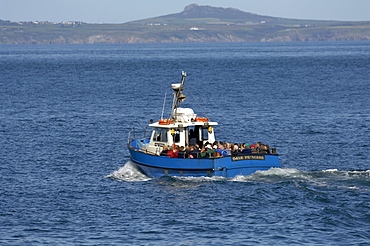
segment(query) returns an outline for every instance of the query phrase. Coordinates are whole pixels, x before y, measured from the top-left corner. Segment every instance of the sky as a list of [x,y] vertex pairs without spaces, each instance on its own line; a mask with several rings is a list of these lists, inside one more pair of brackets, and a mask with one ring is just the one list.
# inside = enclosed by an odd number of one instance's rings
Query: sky
[[208,5],[216,7],[229,7],[236,8],[242,11],[263,15],[277,17],[301,19],[328,20],[357,21],[370,21],[370,0],[0,0],[0,19],[14,21],[49,21],[53,22],[72,21],[82,21],[88,23],[123,23],[131,21],[154,17],[181,12],[189,4],[196,3],[199,5]]

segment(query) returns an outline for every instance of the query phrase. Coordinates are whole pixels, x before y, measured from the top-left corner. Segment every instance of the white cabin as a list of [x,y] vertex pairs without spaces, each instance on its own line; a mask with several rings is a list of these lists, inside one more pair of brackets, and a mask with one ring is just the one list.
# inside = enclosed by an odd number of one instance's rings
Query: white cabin
[[202,146],[204,143],[208,142],[213,143],[215,140],[215,136],[213,126],[218,125],[218,122],[209,122],[207,118],[201,118],[196,116],[191,108],[176,108],[176,112],[174,112],[174,119],[172,120],[167,119],[156,122],[149,125],[153,130],[151,135],[149,144],[143,147],[147,152],[158,155],[161,153],[163,146],[173,146],[174,144],[178,146],[189,146],[197,144]]

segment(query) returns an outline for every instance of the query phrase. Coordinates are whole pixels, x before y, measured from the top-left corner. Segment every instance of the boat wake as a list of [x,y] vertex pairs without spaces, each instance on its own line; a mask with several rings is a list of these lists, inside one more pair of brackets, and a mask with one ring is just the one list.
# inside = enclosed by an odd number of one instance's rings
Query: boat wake
[[118,170],[104,177],[106,178],[110,178],[113,180],[119,181],[136,182],[147,181],[152,179],[148,177],[139,171],[135,165],[130,161],[128,161],[125,165]]
[[252,175],[246,176],[237,176],[231,179],[232,181],[241,182],[271,183],[283,183],[285,182],[294,183],[297,188],[306,188],[307,186],[314,187],[324,187],[327,189],[363,190],[370,191],[370,170],[340,171],[336,169],[332,169],[319,171],[301,171],[297,169],[271,168],[270,170],[264,171],[258,171]]
[[[169,182],[185,182],[192,183],[215,182],[243,182],[271,184],[283,183],[287,182],[289,183],[293,182],[298,187],[302,187],[308,184],[311,186],[317,186],[330,188],[370,190],[370,170],[340,171],[336,169],[332,169],[319,171],[302,171],[292,168],[272,168],[266,171],[258,171],[251,175],[239,175],[232,178],[226,178],[218,176],[206,177],[163,177],[158,180]],[[110,178],[117,181],[136,182],[148,181],[152,179],[141,173],[131,161],[128,161],[125,165],[118,170],[106,176],[106,178]]]

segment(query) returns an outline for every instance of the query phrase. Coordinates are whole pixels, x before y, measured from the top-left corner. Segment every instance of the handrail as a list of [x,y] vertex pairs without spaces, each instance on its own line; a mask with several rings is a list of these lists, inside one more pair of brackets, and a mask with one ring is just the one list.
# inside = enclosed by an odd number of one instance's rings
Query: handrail
[[159,156],[159,154],[157,154],[151,151],[146,150],[144,151],[137,147],[132,146],[129,144],[128,143],[128,147],[134,150],[135,151],[137,151],[143,153],[149,154],[157,156]]
[[[134,126],[128,133],[128,142],[129,144],[132,139],[137,139],[136,136],[136,129]],[[145,126],[144,129],[143,134],[143,138],[148,138],[146,137],[147,133],[147,126]],[[131,136],[132,135],[134,136]]]
[[[135,128],[133,128],[129,131],[128,136],[128,143],[127,141],[128,145],[132,140],[136,138],[135,135]],[[131,135],[133,131],[133,133],[134,137],[132,139]]]

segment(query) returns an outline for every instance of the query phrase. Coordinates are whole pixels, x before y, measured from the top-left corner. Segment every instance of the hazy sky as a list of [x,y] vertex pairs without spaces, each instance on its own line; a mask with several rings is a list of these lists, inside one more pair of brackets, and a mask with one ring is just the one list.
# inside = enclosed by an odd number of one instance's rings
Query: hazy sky
[[370,21],[370,0],[207,0],[110,0],[0,0],[0,19],[14,21],[81,21],[89,23],[121,23],[169,14],[181,12],[185,6],[194,3],[201,5],[208,5],[218,7],[232,7],[247,12],[278,17],[306,19],[333,20],[351,20],[355,21],[364,20]]

